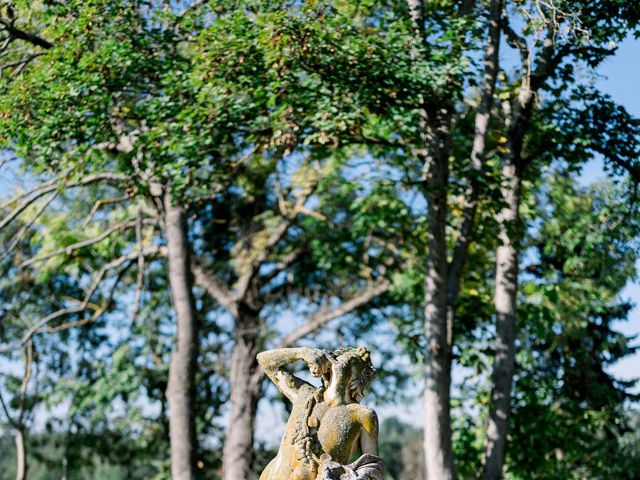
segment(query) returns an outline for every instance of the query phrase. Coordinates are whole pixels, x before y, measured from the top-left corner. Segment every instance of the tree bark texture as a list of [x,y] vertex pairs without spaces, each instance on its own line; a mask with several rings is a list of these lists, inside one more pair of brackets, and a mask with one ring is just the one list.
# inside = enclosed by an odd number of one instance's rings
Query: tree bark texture
[[498,216],[499,230],[499,245],[496,251],[496,267],[494,301],[496,321],[495,355],[492,376],[492,386],[486,435],[483,468],[480,476],[480,480],[498,480],[503,478],[504,455],[507,438],[513,375],[515,360],[516,316],[519,262],[518,257],[521,228],[519,214],[523,174],[526,166],[522,158],[523,141],[532,115],[534,94],[541,84],[538,80],[536,88],[532,89],[531,84],[528,80],[523,82],[514,106],[506,111],[507,143],[507,152],[503,160],[501,192],[504,204]]
[[27,468],[27,461],[25,439],[24,433],[22,429],[18,429],[15,436],[16,454],[16,480],[26,480]]
[[172,205],[171,200],[168,196],[165,202],[166,231],[169,277],[173,307],[176,315],[177,329],[170,365],[168,385],[166,394],[169,407],[170,446],[171,454],[171,480],[196,480],[196,456],[198,449],[194,410],[196,393],[195,388],[195,379],[197,367],[198,343],[198,321],[195,309],[192,290],[193,282],[190,269],[189,251],[185,215],[181,207]]
[[[428,347],[425,356],[426,383],[424,396],[425,414],[425,442],[424,446],[427,478],[442,480],[456,479],[456,473],[451,434],[450,399],[453,334],[453,322],[461,284],[461,279],[475,218],[480,176],[484,159],[487,135],[490,123],[499,59],[501,0],[491,0],[488,39],[485,49],[484,72],[478,111],[475,120],[475,131],[471,157],[471,164],[474,172],[465,206],[459,235],[449,264],[446,238],[448,167],[449,144],[451,139],[451,112],[423,117],[425,126],[437,125],[434,136],[425,128],[424,144],[429,151],[425,165],[429,225],[427,262],[425,285],[425,333]],[[460,15],[468,15],[473,11],[474,2],[462,2]],[[409,1],[409,8],[415,24],[417,16],[413,12],[421,11],[415,2]]]
[[258,313],[239,305],[235,328],[235,343],[231,360],[230,383],[230,393],[231,415],[223,452],[223,480],[251,480],[258,477],[252,468],[254,433],[257,406],[261,391],[262,379],[257,361],[259,324]]
[[481,480],[498,480],[502,478],[502,474],[510,408],[510,404],[515,354],[516,322],[516,312],[518,281],[518,254],[516,234],[518,227],[520,196],[520,180],[516,166],[507,162],[503,168],[504,181],[503,196],[506,204],[499,214],[499,245],[496,252],[495,296],[494,300],[496,319],[495,355],[492,376],[492,387],[489,417],[486,434],[485,461]]
[[428,213],[428,223],[424,310],[424,324],[427,347],[425,353],[425,376],[426,380],[424,395],[425,421],[425,435],[424,445],[427,479],[451,480],[456,478],[454,459],[451,436],[450,401],[451,367],[451,350],[447,322],[447,271],[448,267],[446,235],[448,163],[448,149],[444,147],[440,140],[449,136],[446,132],[432,134],[427,126],[426,143],[430,148],[425,163],[426,192]]

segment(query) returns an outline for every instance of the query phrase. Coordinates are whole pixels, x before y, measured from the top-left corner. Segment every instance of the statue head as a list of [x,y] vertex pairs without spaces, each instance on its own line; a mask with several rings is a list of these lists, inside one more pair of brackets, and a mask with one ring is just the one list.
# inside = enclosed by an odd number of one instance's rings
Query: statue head
[[335,400],[340,399],[344,401],[352,400],[359,403],[369,390],[375,374],[375,370],[372,364],[369,351],[363,347],[357,348],[344,348],[336,350],[332,352],[334,359],[331,370],[325,378],[327,391],[329,397]]

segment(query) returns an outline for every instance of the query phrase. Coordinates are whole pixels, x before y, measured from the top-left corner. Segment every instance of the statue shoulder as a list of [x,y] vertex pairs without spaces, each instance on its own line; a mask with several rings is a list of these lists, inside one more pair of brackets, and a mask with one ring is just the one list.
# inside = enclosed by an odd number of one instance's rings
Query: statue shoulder
[[355,404],[357,405],[356,409],[360,420],[364,427],[368,429],[375,426],[377,429],[378,422],[378,418],[377,414],[374,409],[365,405]]

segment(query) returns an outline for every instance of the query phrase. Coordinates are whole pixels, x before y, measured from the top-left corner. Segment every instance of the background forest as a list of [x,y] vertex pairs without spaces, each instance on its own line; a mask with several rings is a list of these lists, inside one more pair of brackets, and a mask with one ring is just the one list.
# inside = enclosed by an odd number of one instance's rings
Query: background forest
[[[640,425],[635,382],[614,377],[610,366],[636,352],[636,342],[617,330],[634,306],[621,292],[635,278],[640,245],[640,120],[597,88],[600,68],[623,40],[640,34],[640,3],[636,0],[41,0],[0,2],[0,479],[93,479],[254,480],[274,452],[287,405],[259,368],[255,356],[263,349],[300,345],[326,348],[363,344],[372,350],[378,377],[366,402],[383,409],[379,444],[391,480],[510,479],[640,479]],[[604,171],[602,180],[586,183],[583,169],[597,166]],[[272,438],[256,438],[256,424],[271,427]]]

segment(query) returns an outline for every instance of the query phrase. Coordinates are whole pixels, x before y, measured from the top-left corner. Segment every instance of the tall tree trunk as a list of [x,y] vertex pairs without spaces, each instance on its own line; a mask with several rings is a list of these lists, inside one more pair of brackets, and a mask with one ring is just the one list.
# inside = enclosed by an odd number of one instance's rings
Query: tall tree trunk
[[26,480],[27,468],[27,461],[25,439],[24,432],[22,428],[18,428],[15,438],[16,452],[16,480]]
[[514,368],[516,328],[516,312],[518,281],[518,262],[517,235],[518,226],[521,182],[516,166],[509,161],[503,168],[503,176],[505,183],[502,190],[505,205],[499,215],[499,245],[496,252],[495,294],[496,328],[495,355],[492,376],[492,387],[488,425],[486,434],[485,461],[481,476],[481,480],[498,480],[502,478],[502,474],[510,408],[511,391]]
[[[447,480],[456,478],[455,462],[451,434],[450,398],[453,334],[453,319],[459,294],[462,274],[474,221],[479,187],[474,179],[465,207],[460,234],[455,246],[451,263],[447,262],[448,257],[446,235],[448,175],[448,160],[451,138],[452,108],[442,114],[422,115],[423,141],[428,150],[425,163],[429,228],[425,288],[425,332],[427,343],[425,358],[426,383],[424,396],[425,414],[425,440],[424,447],[427,475],[428,479]],[[471,158],[475,176],[480,175],[482,166],[498,68],[498,57],[500,38],[500,19],[502,0],[491,0],[488,42],[485,51],[485,68],[479,108],[475,121],[475,134]],[[422,16],[423,6],[421,0],[408,0],[410,14],[418,33],[422,34]],[[460,6],[460,16],[469,15],[473,11],[475,2],[463,1]],[[461,42],[452,49],[452,55],[459,55]],[[435,135],[428,131],[437,125]]]
[[431,148],[425,163],[426,193],[428,208],[428,223],[424,310],[424,324],[427,347],[425,353],[425,376],[426,380],[424,396],[425,420],[425,437],[424,446],[427,475],[428,479],[450,480],[456,477],[451,435],[450,406],[451,360],[451,347],[447,321],[447,256],[446,233],[447,204],[448,160],[447,148],[442,145],[441,139],[450,137],[446,131],[443,135],[429,133],[427,128],[426,142]]
[[186,220],[183,208],[173,205],[168,194],[165,201],[166,229],[166,236],[168,255],[169,280],[173,305],[177,321],[177,333],[171,358],[167,391],[166,395],[169,408],[171,463],[171,472],[172,480],[196,480],[196,456],[198,448],[194,415],[195,397],[195,379],[197,367],[198,343],[198,321],[194,304],[192,288],[193,283],[190,267]]
[[502,476],[510,410],[511,393],[515,359],[516,315],[518,284],[518,265],[519,243],[521,233],[519,213],[523,175],[526,165],[522,158],[523,141],[530,122],[533,106],[534,93],[537,89],[532,89],[529,79],[525,77],[513,109],[506,102],[507,152],[503,160],[501,193],[504,205],[498,216],[499,230],[499,245],[496,251],[496,267],[494,301],[496,321],[495,355],[492,376],[492,387],[486,436],[483,468],[480,476],[480,480],[500,480]]
[[223,452],[223,480],[250,480],[257,477],[257,473],[252,470],[254,433],[257,405],[261,392],[262,378],[256,358],[258,346],[258,312],[252,311],[246,307],[239,305],[235,326],[235,343],[231,359],[230,390],[231,415]]

